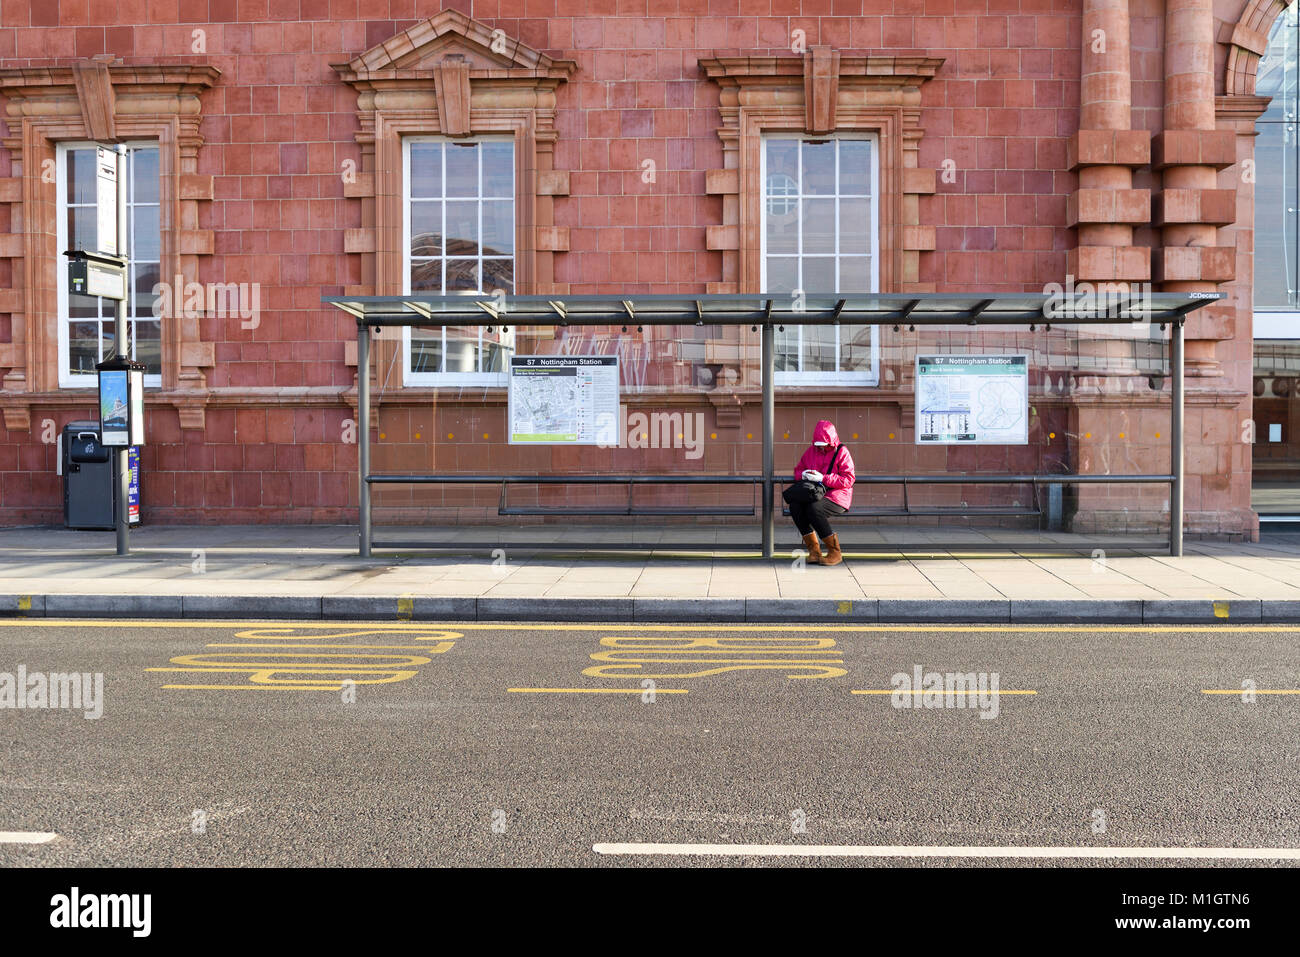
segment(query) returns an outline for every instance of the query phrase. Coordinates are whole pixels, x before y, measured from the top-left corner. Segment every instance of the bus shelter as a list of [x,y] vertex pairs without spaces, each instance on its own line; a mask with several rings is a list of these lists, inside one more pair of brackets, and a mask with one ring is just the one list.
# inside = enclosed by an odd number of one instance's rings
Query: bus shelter
[[[977,483],[1025,484],[1034,487],[1109,484],[1166,486],[1169,493],[1168,553],[1178,557],[1183,551],[1184,411],[1183,326],[1189,312],[1222,298],[1219,294],[1138,292],[1074,298],[1058,291],[1039,294],[783,294],[509,296],[480,294],[324,297],[323,301],[354,317],[357,326],[358,414],[359,555],[368,558],[374,549],[465,548],[464,542],[424,540],[375,541],[372,520],[372,490],[375,486],[404,485],[500,484],[502,491],[500,515],[540,514],[548,510],[511,508],[504,493],[511,484],[626,485],[630,499],[628,508],[584,510],[581,514],[660,515],[693,516],[698,511],[685,504],[635,509],[629,504],[633,486],[705,483],[757,487],[760,491],[759,522],[762,539],[749,547],[770,559],[774,554],[776,491],[788,478],[775,472],[774,451],[776,334],[785,328],[853,324],[912,330],[926,326],[1015,327],[1032,330],[1057,326],[1158,328],[1168,341],[1169,421],[1170,467],[1168,473],[1114,474],[898,475],[858,474],[857,484],[890,483],[912,484]],[[745,326],[760,334],[762,470],[755,474],[568,473],[556,475],[439,471],[431,474],[377,473],[371,469],[372,335],[388,328],[494,327],[501,329],[539,327],[636,327]],[[643,543],[546,545],[547,551],[627,549],[657,550]],[[715,550],[717,543],[673,542],[671,550]],[[1090,541],[1074,541],[1067,550],[1090,548]]]

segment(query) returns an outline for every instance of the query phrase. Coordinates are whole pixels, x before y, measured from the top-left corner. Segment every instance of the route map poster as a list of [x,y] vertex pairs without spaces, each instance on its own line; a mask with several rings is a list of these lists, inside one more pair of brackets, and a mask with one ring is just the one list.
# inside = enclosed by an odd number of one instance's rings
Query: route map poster
[[1014,355],[918,355],[916,371],[916,444],[1028,444],[1028,371],[1027,354]]
[[556,444],[617,446],[619,442],[619,374],[618,357],[613,355],[557,356],[511,356],[508,394],[509,444]]

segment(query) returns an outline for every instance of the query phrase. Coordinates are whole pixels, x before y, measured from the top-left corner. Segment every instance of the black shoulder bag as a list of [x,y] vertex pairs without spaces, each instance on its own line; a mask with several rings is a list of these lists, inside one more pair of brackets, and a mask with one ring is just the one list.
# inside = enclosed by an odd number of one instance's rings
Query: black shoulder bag
[[[826,496],[825,484],[805,479],[800,479],[783,490],[782,497],[788,505],[817,502]],[[842,443],[835,448],[826,474],[833,473],[834,469]]]

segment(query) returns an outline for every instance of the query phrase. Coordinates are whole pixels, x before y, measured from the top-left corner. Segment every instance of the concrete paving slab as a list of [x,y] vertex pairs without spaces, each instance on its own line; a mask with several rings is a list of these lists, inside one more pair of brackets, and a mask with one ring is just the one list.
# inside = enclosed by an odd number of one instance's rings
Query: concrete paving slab
[[[624,605],[592,605],[629,618],[641,603],[642,612],[741,620],[742,615],[778,614],[782,606],[763,602],[813,601],[809,615],[842,601],[875,602],[880,620],[957,620],[1008,620],[1124,617],[1140,602],[1143,620],[1196,621],[1300,621],[1300,536],[1273,534],[1260,543],[1189,542],[1187,556],[1178,559],[1109,548],[1100,564],[1088,552],[1060,555],[1033,553],[992,557],[968,551],[890,554],[866,553],[839,566],[794,568],[784,555],[770,562],[702,554],[539,554],[511,545],[505,571],[495,571],[489,553],[394,552],[363,560],[355,556],[356,529],[344,526],[151,528],[132,531],[133,555],[122,560],[113,554],[111,533],[77,533],[51,528],[0,529],[0,615],[17,614],[19,597],[28,596],[28,614],[220,615],[370,617],[386,620],[419,613],[416,602],[429,601],[428,613],[472,620],[481,613],[501,614],[502,603],[620,599]],[[658,542],[710,534],[717,540],[751,537],[745,529],[678,526],[639,530],[637,538]],[[953,540],[949,529],[863,529],[860,540]],[[523,535],[556,543],[591,534],[582,527],[491,529],[491,535]],[[384,532],[423,538],[453,530],[389,529]],[[1015,534],[969,533],[972,546]],[[203,553],[202,574],[194,573],[195,552]],[[1215,601],[1227,602],[1227,619],[1216,612]],[[603,529],[605,539],[627,538]]]

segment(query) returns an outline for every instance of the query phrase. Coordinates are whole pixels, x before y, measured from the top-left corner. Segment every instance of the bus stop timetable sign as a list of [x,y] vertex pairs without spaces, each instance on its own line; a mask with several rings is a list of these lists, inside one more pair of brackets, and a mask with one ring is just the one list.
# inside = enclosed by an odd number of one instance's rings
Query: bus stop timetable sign
[[619,369],[617,355],[590,355],[586,356],[511,356],[508,394],[509,444],[544,444],[617,446],[619,442]]
[[97,250],[112,257],[118,255],[118,197],[119,153],[114,147],[96,146],[96,164]]
[[916,361],[916,444],[976,444],[1023,445],[1028,443],[1028,391],[1027,354],[1007,355],[918,355]]

